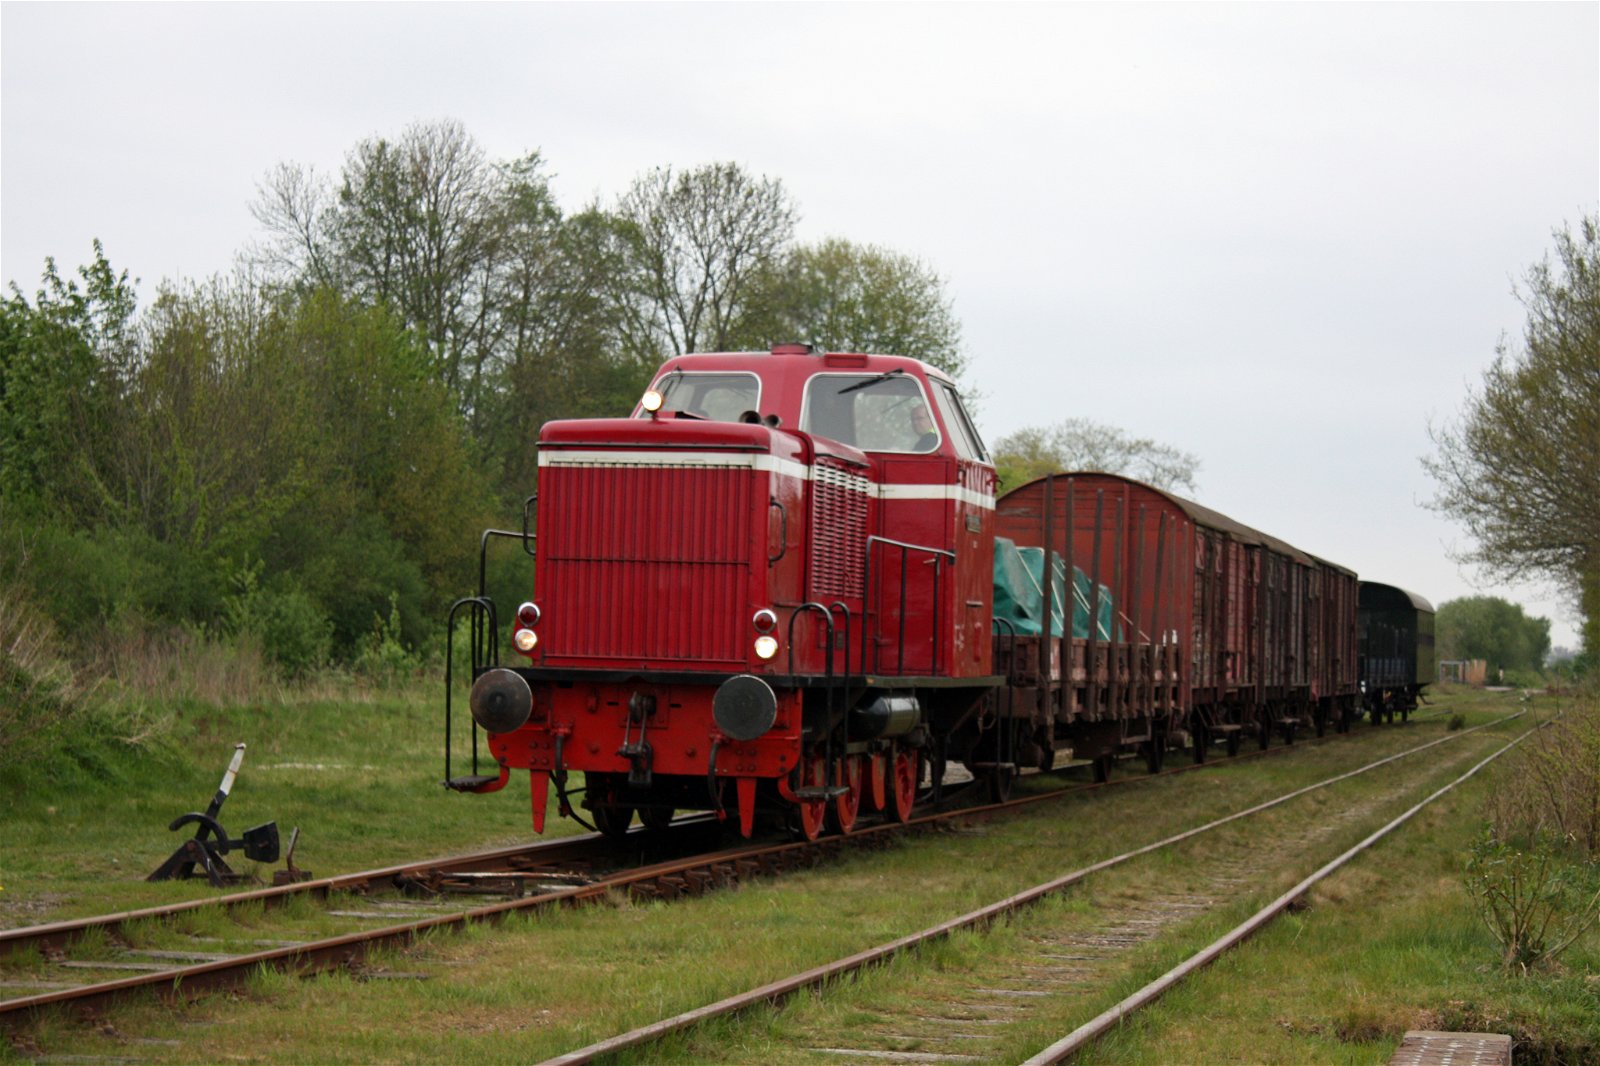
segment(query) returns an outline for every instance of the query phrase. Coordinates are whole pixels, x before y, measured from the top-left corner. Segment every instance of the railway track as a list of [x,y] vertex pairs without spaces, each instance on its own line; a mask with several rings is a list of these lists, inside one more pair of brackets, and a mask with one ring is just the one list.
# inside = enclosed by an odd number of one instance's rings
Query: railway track
[[[159,907],[0,931],[0,993],[21,992],[0,1000],[0,1027],[15,1027],[47,1009],[103,1007],[119,998],[142,993],[188,998],[236,985],[262,966],[304,974],[358,967],[373,948],[407,945],[429,932],[498,920],[509,914],[602,901],[615,892],[639,899],[668,899],[696,895],[749,878],[814,866],[850,849],[884,846],[900,833],[927,830],[957,817],[996,814],[1070,796],[1295,750],[1282,745],[1211,763],[1181,765],[1158,774],[1123,777],[1099,784],[1076,784],[981,806],[954,806],[962,797],[952,794],[948,807],[902,824],[866,825],[847,837],[826,837],[816,843],[759,843],[715,850],[721,828],[708,816],[678,820],[667,835],[636,829],[623,849],[595,833],[394,866]],[[154,929],[165,929],[208,912],[250,912],[305,900],[318,901],[323,917],[341,920],[345,930],[304,933],[274,930],[269,941],[252,929],[221,941],[186,938],[176,947],[134,947]],[[110,958],[64,958],[84,940],[105,946]],[[465,909],[453,901],[461,893],[502,897]],[[1302,746],[1337,742],[1350,736],[1332,735]]]
[[[888,1037],[879,1048],[815,1047],[800,1050],[840,1061],[953,1062],[990,1060],[981,1051],[996,1027],[1008,1024],[1036,998],[1085,993],[1111,978],[1101,964],[1114,962],[1171,927],[1222,906],[1258,876],[1244,855],[1224,855],[1205,876],[1211,890],[1197,894],[1189,889],[1166,894],[1126,910],[1102,927],[1059,935],[1049,932],[1031,937],[1038,951],[1027,971],[1034,979],[1022,988],[978,984],[957,993],[943,1012],[915,1017],[923,1032]],[[571,1066],[625,1051],[634,1051],[712,1020],[782,1000],[800,991],[816,989],[962,930],[980,929],[1112,868],[1270,811],[1311,793],[1523,716],[1521,712],[1433,740],[1052,879],[989,905],[881,945],[548,1059],[543,1066]],[[1315,883],[1520,742],[1531,729],[1494,752],[1273,901],[1224,938],[1041,1053],[1035,1062],[1061,1062],[1177,981],[1271,921]],[[1016,984],[1014,973],[979,977],[993,985]],[[1330,826],[1315,823],[1304,828],[1306,838],[1330,834]]]

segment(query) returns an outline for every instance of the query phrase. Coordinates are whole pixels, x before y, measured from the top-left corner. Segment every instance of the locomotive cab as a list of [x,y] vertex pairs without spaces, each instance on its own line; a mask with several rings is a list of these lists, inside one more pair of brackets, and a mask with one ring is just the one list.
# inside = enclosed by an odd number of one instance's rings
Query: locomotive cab
[[909,818],[925,751],[959,729],[998,680],[989,675],[994,472],[951,380],[919,360],[782,347],[767,354],[684,355],[664,363],[631,417],[551,422],[540,431],[537,545],[530,599],[516,613],[511,635],[516,665],[500,667],[492,636],[474,643],[472,713],[500,773],[446,779],[462,791],[494,791],[518,768],[531,772],[535,828],[542,831],[548,790],[555,786],[560,809],[619,836],[637,811],[646,826],[659,826],[681,808],[736,814],[746,836],[761,810],[782,816],[803,836],[816,837],[827,820],[847,832],[863,809]]

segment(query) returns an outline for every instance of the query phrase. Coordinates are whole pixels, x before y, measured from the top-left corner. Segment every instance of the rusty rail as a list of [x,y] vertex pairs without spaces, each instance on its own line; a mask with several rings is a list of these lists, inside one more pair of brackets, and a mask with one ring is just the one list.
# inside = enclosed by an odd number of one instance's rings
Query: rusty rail
[[1489,727],[1511,721],[1526,712],[1519,712],[1466,730],[1462,730],[1384,758],[1144,846],[1089,865],[986,906],[890,942],[598,1042],[544,1061],[540,1066],[576,1066],[596,1058],[644,1045],[711,1019],[726,1016],[766,1003],[775,1003],[796,992],[816,987],[957,931],[987,925],[999,918],[1110,868],[1288,802],[1299,797]]

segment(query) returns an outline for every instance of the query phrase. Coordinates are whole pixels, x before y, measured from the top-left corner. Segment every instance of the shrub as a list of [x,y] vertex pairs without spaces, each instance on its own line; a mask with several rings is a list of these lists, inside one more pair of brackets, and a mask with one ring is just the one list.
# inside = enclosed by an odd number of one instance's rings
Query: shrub
[[1530,736],[1511,758],[1504,786],[1493,791],[1487,812],[1496,835],[1504,840],[1531,839],[1543,833],[1568,842],[1589,860],[1600,860],[1600,702],[1586,701],[1573,705],[1566,714]]
[[240,592],[224,600],[225,624],[229,633],[237,639],[257,638],[267,658],[291,677],[299,677],[327,663],[333,634],[332,623],[311,598],[297,587],[263,588],[258,585],[260,567],[256,566],[239,571],[234,580]]
[[1543,831],[1517,845],[1500,836],[1488,826],[1470,851],[1465,873],[1466,885],[1476,900],[1485,923],[1502,948],[1502,966],[1524,972],[1543,961],[1554,958],[1592,926],[1600,915],[1600,890],[1596,890],[1597,872],[1593,865],[1570,861],[1565,854],[1565,840]]

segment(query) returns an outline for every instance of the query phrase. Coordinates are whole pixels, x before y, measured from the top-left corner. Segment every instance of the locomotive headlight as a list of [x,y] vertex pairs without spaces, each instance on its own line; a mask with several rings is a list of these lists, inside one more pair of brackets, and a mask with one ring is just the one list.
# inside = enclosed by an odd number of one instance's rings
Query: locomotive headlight
[[516,617],[519,623],[525,627],[532,627],[538,624],[541,614],[539,607],[531,602],[524,602],[517,608]]
[[664,401],[662,394],[654,389],[645,391],[641,400],[641,405],[645,411],[654,414],[660,410]]
[[512,639],[513,644],[518,651],[524,654],[531,654],[537,646],[538,639],[534,630],[525,628],[516,629]]
[[756,631],[761,634],[771,633],[777,625],[777,615],[770,609],[763,609],[756,612],[752,619],[752,624]]
[[757,636],[754,642],[754,650],[759,659],[770,660],[776,655],[778,648],[778,641],[776,637],[769,634]]

